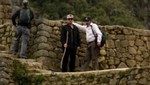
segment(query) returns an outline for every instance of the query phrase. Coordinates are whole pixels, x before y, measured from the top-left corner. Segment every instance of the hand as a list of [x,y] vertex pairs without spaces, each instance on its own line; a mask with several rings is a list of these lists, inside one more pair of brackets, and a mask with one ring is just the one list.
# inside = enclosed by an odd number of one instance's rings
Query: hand
[[80,49],[80,47],[77,47],[77,49]]
[[97,46],[100,47],[100,45],[102,44],[98,43]]
[[67,43],[66,44],[65,42],[64,47],[67,48]]

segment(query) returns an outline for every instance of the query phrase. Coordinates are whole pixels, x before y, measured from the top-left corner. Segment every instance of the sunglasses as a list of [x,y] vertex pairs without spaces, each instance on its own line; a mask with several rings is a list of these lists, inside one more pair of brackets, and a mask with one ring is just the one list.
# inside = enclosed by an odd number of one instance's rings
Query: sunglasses
[[69,18],[66,20],[73,20],[73,18]]

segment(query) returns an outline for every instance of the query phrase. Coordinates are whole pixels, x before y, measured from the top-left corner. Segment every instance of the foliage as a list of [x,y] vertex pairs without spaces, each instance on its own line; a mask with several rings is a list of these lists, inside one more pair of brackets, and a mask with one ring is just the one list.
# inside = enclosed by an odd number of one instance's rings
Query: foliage
[[75,15],[75,19],[78,20],[82,20],[82,18],[89,15],[92,16],[94,21],[103,25],[121,25],[133,27],[142,28],[145,26],[146,17],[148,16],[147,8],[149,7],[150,1],[148,0],[30,0],[32,1],[32,5],[38,10],[40,14],[42,14],[48,18],[51,19],[65,19],[65,16],[69,13],[71,13]]
[[13,71],[13,75],[12,75],[15,82],[15,85],[32,85],[33,82],[34,84],[35,85],[41,85],[41,83],[44,79],[44,77],[40,75],[35,77],[35,78],[31,76],[33,75],[29,75],[29,71],[27,70],[26,65],[20,64],[22,63],[16,60],[14,60],[13,65],[14,70]]

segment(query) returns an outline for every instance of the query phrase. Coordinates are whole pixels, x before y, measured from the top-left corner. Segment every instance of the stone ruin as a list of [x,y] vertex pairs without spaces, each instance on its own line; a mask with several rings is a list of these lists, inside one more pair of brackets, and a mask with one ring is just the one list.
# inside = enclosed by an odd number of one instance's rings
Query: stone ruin
[[[150,48],[150,30],[138,29],[116,25],[112,26],[99,26],[101,30],[105,31],[107,35],[107,42],[104,48],[100,49],[100,55],[98,60],[99,62],[99,70],[95,71],[82,72],[68,73],[60,73],[60,63],[62,55],[61,45],[60,40],[60,35],[61,27],[65,22],[61,20],[48,20],[43,18],[37,19],[33,22],[33,26],[31,30],[30,42],[28,50],[29,55],[29,59],[26,60],[22,59],[15,58],[7,51],[10,51],[15,29],[12,25],[10,20],[12,11],[11,6],[12,8],[12,2],[9,0],[1,0],[0,3],[0,45],[1,43],[0,50],[0,85],[15,85],[15,83],[12,79],[12,71],[13,73],[12,63],[15,59],[25,64],[27,64],[27,68],[33,73],[33,78],[36,78],[37,75],[41,75],[44,76],[44,80],[41,85],[83,85],[81,84],[97,85],[150,85]],[[77,53],[76,71],[80,71],[80,68],[82,59],[85,55],[86,44],[85,39],[85,34],[81,32],[82,43],[80,48]],[[89,65],[89,70],[91,67]],[[32,84],[35,85],[35,83]]]

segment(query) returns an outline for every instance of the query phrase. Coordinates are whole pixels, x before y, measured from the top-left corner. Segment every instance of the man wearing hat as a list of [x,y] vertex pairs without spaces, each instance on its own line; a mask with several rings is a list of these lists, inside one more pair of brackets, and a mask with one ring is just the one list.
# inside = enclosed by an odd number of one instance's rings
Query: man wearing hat
[[66,18],[67,18],[67,24],[62,27],[61,32],[61,38],[62,48],[64,52],[64,56],[62,58],[62,63],[61,68],[62,66],[62,72],[66,72],[68,71],[67,67],[68,68],[69,65],[69,71],[72,72],[76,71],[75,70],[76,53],[77,47],[79,47],[80,45],[80,37],[78,28],[74,25],[72,24],[74,19],[74,16],[72,14],[68,14]]
[[[23,7],[15,12],[12,17],[12,20],[13,24],[16,28],[15,37],[14,35],[14,40],[13,45],[12,52],[15,56],[18,52],[19,46],[20,37],[21,39],[21,43],[20,56],[18,57],[23,58],[27,58],[27,46],[29,41],[29,37],[30,31],[29,31],[31,27],[31,21],[33,18],[34,17],[33,14],[32,10],[28,8],[28,0],[23,0]],[[16,21],[17,19],[17,23]]]
[[83,65],[82,63],[81,69],[82,71],[87,70],[88,70],[88,67],[90,63],[90,61],[92,61],[93,69],[96,70],[98,69],[98,62],[97,60],[99,52],[99,49],[101,41],[102,34],[98,27],[98,25],[92,22],[92,18],[89,16],[88,16],[84,18],[84,20],[86,24],[86,26],[83,26],[79,24],[75,23],[73,23],[74,25],[78,27],[78,28],[86,33],[87,50],[86,55],[83,60]]

